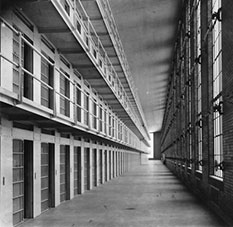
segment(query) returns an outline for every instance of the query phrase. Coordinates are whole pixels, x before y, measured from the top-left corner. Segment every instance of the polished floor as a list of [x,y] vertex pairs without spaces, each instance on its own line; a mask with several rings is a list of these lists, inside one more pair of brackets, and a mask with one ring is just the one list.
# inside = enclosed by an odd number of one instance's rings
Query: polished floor
[[26,227],[102,227],[155,227],[159,226],[174,227],[186,227],[190,226],[201,227],[207,226],[212,227],[226,226],[220,221],[205,207],[200,204],[193,195],[189,193],[186,189],[167,168],[158,161],[149,161],[148,164],[141,165],[129,172],[106,183],[71,200],[62,204],[58,207],[50,210],[44,213],[37,218],[26,222],[21,226]]

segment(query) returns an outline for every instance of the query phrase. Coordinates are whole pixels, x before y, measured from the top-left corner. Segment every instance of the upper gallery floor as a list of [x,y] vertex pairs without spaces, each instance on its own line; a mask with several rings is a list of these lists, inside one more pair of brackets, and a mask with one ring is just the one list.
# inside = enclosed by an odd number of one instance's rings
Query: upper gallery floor
[[[2,10],[1,25],[1,102],[19,107],[20,111],[25,110],[49,119],[51,123],[35,115],[31,120],[36,121],[49,129],[54,127],[54,121],[64,126],[58,126],[66,131],[78,129],[94,135],[103,137],[136,149],[146,151],[148,147],[149,135],[143,119],[135,109],[115,69],[90,20],[84,19],[85,8],[81,7],[80,1],[34,1],[21,4],[13,8]],[[29,114],[21,114],[11,111],[12,120],[29,121]],[[3,105],[1,109],[8,114],[9,110]]]

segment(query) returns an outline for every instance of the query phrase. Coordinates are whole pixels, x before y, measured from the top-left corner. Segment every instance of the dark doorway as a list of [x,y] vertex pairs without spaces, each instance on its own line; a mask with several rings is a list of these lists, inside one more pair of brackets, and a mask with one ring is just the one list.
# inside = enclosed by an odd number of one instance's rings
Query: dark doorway
[[81,192],[81,147],[74,147],[74,195],[80,194]]
[[50,208],[55,206],[55,172],[54,153],[54,144],[46,143],[42,143],[41,146],[41,212],[43,212],[49,209]]
[[90,176],[89,178],[90,172],[90,149],[88,148],[84,148],[84,190],[89,190],[90,188]]
[[108,172],[107,163],[108,158],[107,160],[107,151],[106,149],[104,153],[105,159],[105,164],[104,162],[105,168],[105,182],[107,182],[107,176]]
[[60,202],[71,199],[70,198],[70,147],[67,145],[60,145]]

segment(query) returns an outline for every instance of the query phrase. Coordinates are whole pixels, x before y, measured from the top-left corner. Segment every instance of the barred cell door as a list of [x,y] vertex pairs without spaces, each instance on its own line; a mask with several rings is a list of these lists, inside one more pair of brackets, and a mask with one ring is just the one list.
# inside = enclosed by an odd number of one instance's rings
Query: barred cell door
[[99,158],[98,162],[99,170],[99,175],[98,180],[99,178],[99,184],[103,183],[102,182],[103,177],[103,173],[102,166],[103,168],[103,163],[102,156],[103,158],[102,150],[99,150]]
[[119,176],[119,172],[118,163],[118,152],[116,152],[116,175]]
[[119,162],[120,169],[119,172],[120,170],[120,175],[122,175],[122,153],[120,151],[119,156],[120,154],[119,160],[120,164]]
[[76,195],[81,192],[81,147],[74,147],[74,195]]
[[48,210],[50,207],[54,207],[55,205],[55,179],[54,150],[54,144],[44,143],[42,143],[41,146],[41,212]]
[[70,157],[69,146],[65,145],[60,145],[60,202],[71,199],[70,198],[70,161],[69,163]]
[[108,172],[107,163],[107,150],[105,150],[104,155],[105,159],[104,157],[105,163],[104,161],[105,171],[105,182],[107,182],[107,176]]
[[13,142],[13,225],[19,224],[19,223],[23,222],[25,218],[33,218],[33,141],[28,141],[18,140],[14,139]]
[[111,177],[112,169],[111,170],[112,166],[111,160],[112,158],[111,151],[109,151],[109,179],[113,178]]
[[115,175],[115,153],[113,150],[112,157],[112,163],[113,169],[112,167],[113,175],[113,179]]
[[89,148],[84,148],[84,190],[88,190],[89,188],[89,171],[90,163],[89,164],[90,157],[89,159],[90,152]]
[[120,153],[118,151],[117,155],[118,161],[118,176],[120,176]]
[[93,187],[96,186],[97,186],[97,149],[93,149],[92,164],[92,177]]

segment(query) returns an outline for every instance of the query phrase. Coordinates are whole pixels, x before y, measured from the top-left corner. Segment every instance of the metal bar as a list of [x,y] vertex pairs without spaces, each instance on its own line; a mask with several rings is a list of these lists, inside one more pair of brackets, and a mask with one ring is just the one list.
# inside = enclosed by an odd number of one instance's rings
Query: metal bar
[[46,60],[50,65],[54,66],[55,64],[52,62],[38,50],[36,50],[38,49],[34,47],[33,44],[31,44],[28,40],[23,37],[23,36],[22,34],[22,39],[26,44],[27,42],[27,46],[28,44],[35,52]]
[[69,98],[57,91],[56,92],[57,94],[62,97],[69,101],[70,103],[74,104],[74,102]]
[[53,90],[55,89],[43,81],[37,78],[36,75],[35,75],[27,70],[23,67],[22,66],[22,71],[26,73],[36,80],[41,83],[47,87],[52,90]]
[[10,63],[18,68],[19,66],[20,65],[12,61],[8,58],[3,55],[4,54],[0,53],[0,58],[2,58],[9,62]]
[[55,67],[56,70],[61,74],[68,80],[69,80],[69,81],[73,86],[75,84],[66,74],[62,72],[59,68]]

